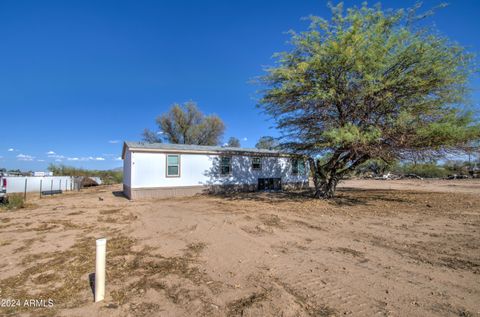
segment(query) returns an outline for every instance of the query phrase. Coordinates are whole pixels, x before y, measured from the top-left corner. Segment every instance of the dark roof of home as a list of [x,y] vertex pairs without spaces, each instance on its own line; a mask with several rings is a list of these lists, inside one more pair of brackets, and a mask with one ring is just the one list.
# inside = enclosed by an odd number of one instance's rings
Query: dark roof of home
[[122,157],[124,157],[126,148],[131,149],[129,150],[160,152],[174,152],[207,153],[234,153],[248,155],[252,155],[256,154],[276,156],[283,155],[290,155],[287,153],[275,150],[260,149],[254,148],[239,148],[233,147],[211,146],[181,144],[135,142],[127,141],[124,143]]

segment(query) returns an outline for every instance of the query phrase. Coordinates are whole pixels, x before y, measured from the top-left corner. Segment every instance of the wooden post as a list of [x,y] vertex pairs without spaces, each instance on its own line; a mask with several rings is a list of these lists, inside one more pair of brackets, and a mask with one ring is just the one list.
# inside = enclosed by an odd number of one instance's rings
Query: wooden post
[[39,191],[40,198],[41,200],[42,194],[42,185],[43,179],[41,179],[40,182],[40,193]]

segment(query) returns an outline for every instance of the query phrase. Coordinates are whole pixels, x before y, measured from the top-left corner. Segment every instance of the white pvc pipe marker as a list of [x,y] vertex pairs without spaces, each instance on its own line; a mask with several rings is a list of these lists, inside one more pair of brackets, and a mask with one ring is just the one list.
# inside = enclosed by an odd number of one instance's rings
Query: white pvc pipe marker
[[105,280],[106,248],[106,244],[107,240],[105,238],[101,239],[96,239],[96,256],[95,279],[95,302],[98,302],[104,299],[105,295]]

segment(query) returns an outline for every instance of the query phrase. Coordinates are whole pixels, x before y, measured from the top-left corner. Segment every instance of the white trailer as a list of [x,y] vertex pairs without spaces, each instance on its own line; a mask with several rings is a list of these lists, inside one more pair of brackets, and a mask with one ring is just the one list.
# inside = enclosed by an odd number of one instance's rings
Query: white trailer
[[277,190],[289,188],[302,188],[308,186],[308,172],[304,158],[276,151],[255,149],[156,143],[124,142],[122,157],[124,164],[124,194],[131,199],[150,197],[162,197],[188,195],[209,191],[244,190],[248,191],[261,190]]

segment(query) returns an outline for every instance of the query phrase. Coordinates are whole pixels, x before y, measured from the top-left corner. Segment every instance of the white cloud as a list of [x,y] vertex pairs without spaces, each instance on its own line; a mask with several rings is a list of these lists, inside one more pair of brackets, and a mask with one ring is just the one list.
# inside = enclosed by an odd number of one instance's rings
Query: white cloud
[[101,156],[95,157],[91,156],[85,157],[70,157],[62,155],[56,154],[56,153],[52,151],[48,151],[50,152],[47,152],[49,158],[55,159],[56,162],[62,162],[63,160],[72,161],[103,161],[106,159],[105,158]]
[[228,143],[224,143],[223,146],[228,146]]
[[121,157],[117,157],[113,160],[117,161],[121,161],[123,159]]
[[20,154],[18,155],[17,156],[17,160],[22,161],[32,161],[35,157],[30,155]]
[[88,157],[67,157],[66,159],[69,161],[103,161],[106,159],[102,157],[94,157],[90,156]]
[[120,142],[119,140],[109,140],[108,142],[111,144],[116,144]]
[[44,162],[46,161],[42,159],[38,159],[37,162]]
[[10,148],[6,151],[11,152],[15,151],[14,150],[14,148]]
[[66,158],[64,157],[66,156],[55,154],[49,154],[48,156],[49,158],[53,158],[57,160],[55,161],[60,160],[60,161]]
[[157,136],[158,135],[164,134],[164,132],[160,131],[156,132]]
[[241,140],[246,141],[249,139],[246,137],[245,137]]

